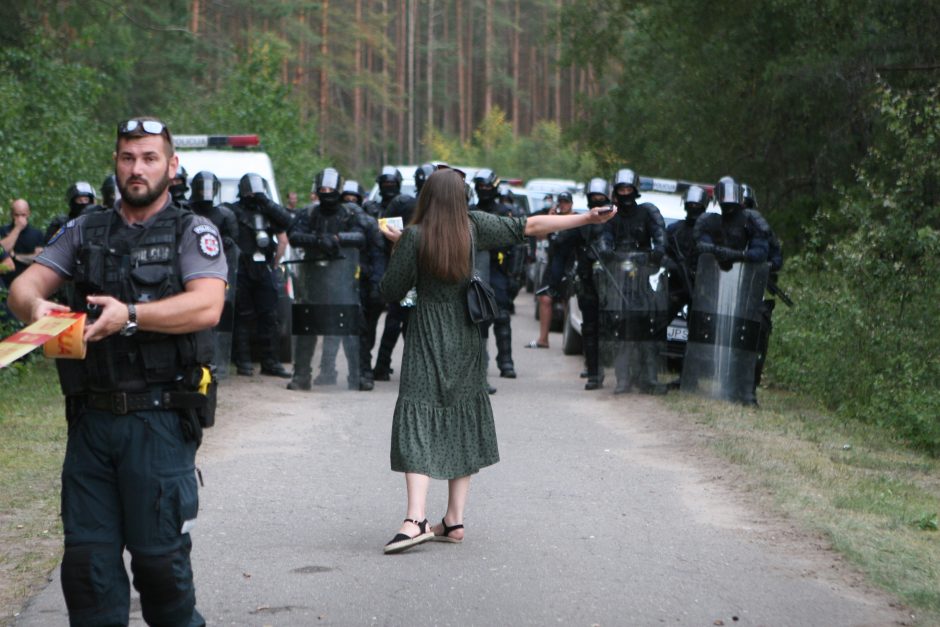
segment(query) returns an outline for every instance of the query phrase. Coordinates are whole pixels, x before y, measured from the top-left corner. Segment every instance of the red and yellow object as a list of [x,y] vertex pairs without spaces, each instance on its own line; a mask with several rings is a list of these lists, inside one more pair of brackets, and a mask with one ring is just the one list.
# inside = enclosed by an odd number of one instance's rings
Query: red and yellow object
[[43,346],[45,357],[72,359],[85,359],[86,345],[83,339],[86,313],[54,312],[0,342],[0,368],[5,367],[17,359],[27,354],[39,346]]

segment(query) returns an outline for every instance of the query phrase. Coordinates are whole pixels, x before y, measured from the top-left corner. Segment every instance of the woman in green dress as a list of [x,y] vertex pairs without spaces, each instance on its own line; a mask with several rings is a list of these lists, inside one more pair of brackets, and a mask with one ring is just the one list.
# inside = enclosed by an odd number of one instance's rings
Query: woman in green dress
[[[485,383],[484,347],[478,327],[468,317],[466,291],[471,271],[471,244],[482,251],[522,243],[525,236],[544,236],[552,232],[607,221],[616,213],[610,208],[597,208],[585,214],[505,218],[479,212],[468,212],[466,188],[461,172],[451,169],[441,169],[433,173],[422,188],[412,222],[403,232],[387,226],[382,233],[396,243],[380,288],[388,302],[400,301],[413,286],[417,291],[417,304],[409,318],[402,362],[400,389],[393,420],[390,457],[392,470],[405,473],[407,493],[407,515],[397,535],[385,546],[385,553],[397,553],[431,539],[456,543],[464,539],[463,516],[471,475],[499,460],[494,421]],[[448,480],[449,497],[447,510],[440,524],[432,528],[425,516],[426,496],[431,478]]]

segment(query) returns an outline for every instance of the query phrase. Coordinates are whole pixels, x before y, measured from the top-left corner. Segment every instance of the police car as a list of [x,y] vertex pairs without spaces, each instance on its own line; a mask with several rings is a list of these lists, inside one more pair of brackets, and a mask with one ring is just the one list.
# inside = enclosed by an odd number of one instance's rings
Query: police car
[[[274,202],[281,203],[273,166],[269,155],[260,149],[260,137],[256,134],[240,135],[174,135],[174,144],[180,163],[190,178],[200,171],[212,172],[222,183],[217,203],[233,203],[237,201],[239,179],[245,174],[256,173],[263,177],[267,185],[267,191]],[[283,289],[279,290],[278,309],[278,357],[283,362],[291,362],[291,307],[293,300],[293,287],[290,272],[283,272]],[[293,259],[293,253],[289,246],[284,258]]]
[[[647,202],[654,204],[659,210],[667,227],[671,224],[686,217],[683,201],[684,194],[690,185],[697,185],[711,192],[713,185],[670,179],[639,176],[640,203]],[[679,368],[685,352],[685,346],[688,340],[687,311],[683,310],[670,324],[667,329],[665,357],[672,368]],[[562,328],[562,348],[564,353],[570,355],[582,353],[581,332],[582,316],[577,304],[577,297],[572,294],[568,301],[566,316]],[[717,211],[713,206],[708,211]]]

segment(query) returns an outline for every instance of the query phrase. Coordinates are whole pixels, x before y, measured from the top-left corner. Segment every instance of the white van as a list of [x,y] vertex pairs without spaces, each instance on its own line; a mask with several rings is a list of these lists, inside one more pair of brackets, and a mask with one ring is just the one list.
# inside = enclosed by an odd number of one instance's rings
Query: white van
[[237,185],[242,176],[248,173],[257,173],[266,180],[271,198],[279,204],[281,203],[272,163],[267,153],[251,148],[260,145],[258,135],[220,136],[192,135],[175,135],[174,145],[182,167],[186,170],[190,178],[200,171],[209,171],[216,175],[221,182],[221,192],[218,202],[234,203],[237,199]]

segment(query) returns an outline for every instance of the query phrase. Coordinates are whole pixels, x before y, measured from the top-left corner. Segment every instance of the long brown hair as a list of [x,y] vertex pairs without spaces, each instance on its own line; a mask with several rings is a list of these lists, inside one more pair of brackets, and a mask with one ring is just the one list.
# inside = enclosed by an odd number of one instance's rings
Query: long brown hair
[[422,188],[411,224],[420,225],[420,240],[418,250],[418,264],[420,269],[443,281],[454,283],[470,277],[470,231],[465,182],[455,170],[446,169],[436,171],[430,175]]

